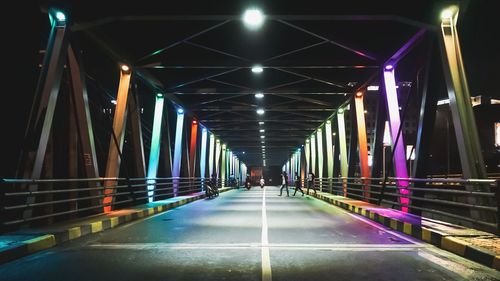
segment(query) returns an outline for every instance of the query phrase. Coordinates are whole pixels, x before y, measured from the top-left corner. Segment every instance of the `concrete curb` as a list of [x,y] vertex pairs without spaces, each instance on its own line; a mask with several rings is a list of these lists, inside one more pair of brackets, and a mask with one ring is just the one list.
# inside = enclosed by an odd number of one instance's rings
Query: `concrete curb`
[[[135,220],[151,216],[192,202],[205,198],[205,194],[203,193],[177,201],[143,209],[127,214],[107,218],[76,226],[54,233],[46,234],[27,240],[25,240],[13,246],[0,250],[0,264],[50,248],[67,241],[79,238],[91,234],[96,233],[122,225]],[[218,191],[223,192],[230,190],[234,188],[222,188]]]
[[[456,238],[451,235],[423,227],[417,224],[412,224],[405,222],[386,216],[377,213],[368,209],[334,199],[326,196],[318,192],[315,197],[330,204],[338,206],[351,212],[356,213],[378,223],[382,224],[395,230],[406,234],[434,245],[442,249],[444,249],[463,257],[500,271],[500,257],[489,251],[473,245],[465,241]],[[377,206],[377,208],[382,208],[384,207]]]

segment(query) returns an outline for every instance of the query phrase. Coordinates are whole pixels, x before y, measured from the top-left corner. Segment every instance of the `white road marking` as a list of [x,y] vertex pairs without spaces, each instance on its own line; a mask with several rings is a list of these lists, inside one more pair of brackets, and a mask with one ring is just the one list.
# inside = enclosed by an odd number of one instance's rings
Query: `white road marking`
[[272,281],[272,273],[271,269],[270,258],[268,236],[268,225],[267,221],[266,202],[266,191],[265,187],[263,191],[262,204],[262,230],[261,241],[262,247],[261,252],[262,274],[262,281]]

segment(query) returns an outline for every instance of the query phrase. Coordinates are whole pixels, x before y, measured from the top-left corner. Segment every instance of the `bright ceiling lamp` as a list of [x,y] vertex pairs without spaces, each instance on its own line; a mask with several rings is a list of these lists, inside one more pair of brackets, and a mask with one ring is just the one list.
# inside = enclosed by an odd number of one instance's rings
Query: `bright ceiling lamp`
[[262,133],[266,131],[264,129],[260,129],[259,132]]
[[259,65],[256,65],[251,68],[252,73],[259,74],[263,72],[263,67]]
[[260,115],[263,115],[265,112],[265,110],[263,109],[257,109],[256,113]]
[[260,28],[263,25],[264,21],[264,16],[262,12],[258,9],[254,8],[250,8],[252,9],[247,9],[244,13],[242,18],[245,25],[245,26],[251,30],[256,30]]
[[263,98],[264,96],[264,94],[260,92],[259,92],[254,95],[254,96],[259,99]]
[[263,125],[266,124],[262,121],[259,121],[258,123],[259,125]]

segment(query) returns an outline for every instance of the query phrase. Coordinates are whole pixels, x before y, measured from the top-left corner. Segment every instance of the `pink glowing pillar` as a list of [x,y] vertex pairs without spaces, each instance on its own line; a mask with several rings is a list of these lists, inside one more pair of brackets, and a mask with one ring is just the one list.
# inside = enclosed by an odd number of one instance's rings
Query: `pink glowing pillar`
[[[396,87],[394,67],[389,64],[384,67],[384,81],[389,119],[389,125],[393,146],[393,158],[395,170],[395,174],[397,178],[408,178],[408,173],[406,165],[406,160],[403,136],[402,132],[398,137],[398,131],[401,123],[400,119],[399,106]],[[406,187],[408,187],[408,181],[400,180],[398,183],[400,196],[400,203],[404,206],[400,207],[403,212],[408,212],[409,197],[408,199],[409,191]]]

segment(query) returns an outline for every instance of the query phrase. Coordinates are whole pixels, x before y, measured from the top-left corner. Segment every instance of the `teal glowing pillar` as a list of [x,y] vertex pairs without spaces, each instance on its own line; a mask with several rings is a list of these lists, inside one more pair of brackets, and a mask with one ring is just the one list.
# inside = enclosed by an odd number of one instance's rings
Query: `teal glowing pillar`
[[334,165],[333,152],[333,146],[332,142],[333,142],[332,136],[333,138],[331,124],[331,120],[327,120],[325,126],[325,132],[327,151],[327,176],[329,179],[329,189],[331,193],[332,186],[332,182]]
[[[384,81],[389,121],[389,127],[391,135],[393,147],[393,160],[396,178],[408,178],[408,174],[407,170],[403,134],[398,132],[401,124],[400,119],[399,106],[394,71],[394,67],[390,64],[384,66]],[[404,187],[408,187],[408,181],[401,180],[398,181],[399,191],[402,197],[400,197],[400,203],[404,206],[400,207],[403,212],[408,212],[408,207],[409,199],[403,196],[408,196],[409,190]]]
[[317,131],[317,142],[318,162],[318,173],[317,175],[319,179],[320,189],[320,191],[322,191],[322,187],[323,169],[323,160],[324,156],[323,151],[322,130],[320,127]]
[[214,160],[215,142],[215,136],[212,134],[210,134],[209,151],[209,158],[208,162],[209,166],[209,178],[211,178],[213,173],[214,173]]
[[347,198],[347,183],[346,179],[348,176],[348,165],[347,152],[346,135],[345,128],[344,109],[342,108],[337,111],[338,132],[339,136],[340,161],[341,175],[343,179],[343,196]]
[[305,173],[306,176],[311,170],[310,163],[310,139],[308,139],[306,140],[305,149],[305,158],[306,162]]
[[181,163],[182,149],[182,138],[183,132],[184,116],[184,112],[182,108],[177,108],[177,117],[175,137],[174,150],[174,160],[172,169],[173,187],[173,197],[177,196],[178,192]]
[[154,190],[156,181],[153,179],[157,177],[158,163],[159,163],[160,149],[161,129],[163,112],[164,98],[163,94],[157,94],[156,97],[152,133],[150,149],[148,170],[147,174],[148,180],[148,202],[154,202]]
[[204,183],[206,167],[206,160],[207,140],[207,130],[206,128],[202,128],[201,144],[200,155],[200,175],[202,186],[202,192],[204,189]]

